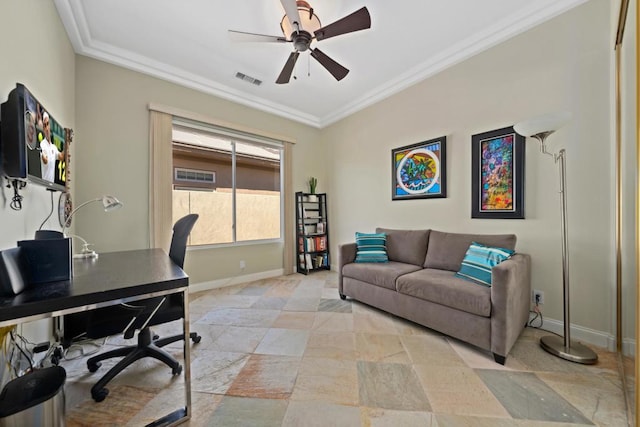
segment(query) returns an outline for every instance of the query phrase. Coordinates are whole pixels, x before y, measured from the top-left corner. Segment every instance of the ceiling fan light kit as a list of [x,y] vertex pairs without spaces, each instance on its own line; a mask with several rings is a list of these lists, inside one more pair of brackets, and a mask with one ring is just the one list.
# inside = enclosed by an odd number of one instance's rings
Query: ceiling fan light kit
[[315,14],[313,8],[306,1],[296,0],[299,19],[299,26],[295,21],[293,26],[286,13],[283,17],[280,26],[283,33],[288,40],[292,40],[294,33],[299,30],[304,29],[311,37],[311,34],[321,28],[321,23],[319,19]]
[[322,28],[320,20],[315,13],[313,8],[306,1],[298,0],[280,0],[286,13],[280,24],[284,36],[272,36],[229,30],[232,39],[238,41],[273,42],[278,43],[289,42],[293,43],[294,50],[290,55],[276,81],[277,84],[284,84],[289,82],[300,53],[309,50],[312,57],[331,73],[336,80],[341,81],[350,71],[318,49],[311,49],[311,43],[344,34],[371,28],[370,14],[365,6],[360,9]]

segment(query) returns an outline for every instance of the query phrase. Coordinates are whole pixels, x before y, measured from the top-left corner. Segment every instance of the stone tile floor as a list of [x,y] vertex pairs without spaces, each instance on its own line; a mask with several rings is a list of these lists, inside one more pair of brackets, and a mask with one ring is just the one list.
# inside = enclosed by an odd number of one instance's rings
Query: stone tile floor
[[[292,275],[193,294],[190,301],[191,329],[202,335],[202,342],[191,346],[191,370],[193,415],[188,426],[488,426],[627,426],[625,402],[616,354],[596,348],[600,361],[594,366],[579,365],[559,359],[544,352],[537,342],[543,331],[527,328],[514,346],[505,366],[496,364],[490,353],[351,300],[340,301],[337,290],[337,276],[329,271],[306,276]],[[116,362],[108,361],[94,374],[87,372],[85,357],[62,361],[69,374],[66,386],[67,426],[131,426],[144,425],[184,405],[184,383],[182,377],[172,377],[169,368],[155,360],[140,360],[109,384],[110,395],[101,403],[92,402],[89,390],[100,374]],[[161,336],[180,331],[180,322],[153,328]],[[104,348],[135,342],[112,336]],[[178,357],[182,355],[181,342],[165,347]]]

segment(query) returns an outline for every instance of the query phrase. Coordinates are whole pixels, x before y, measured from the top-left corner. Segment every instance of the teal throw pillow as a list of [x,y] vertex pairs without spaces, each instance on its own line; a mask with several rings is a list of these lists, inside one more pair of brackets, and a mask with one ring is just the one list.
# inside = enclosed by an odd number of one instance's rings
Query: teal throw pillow
[[472,242],[467,251],[461,265],[460,269],[454,276],[465,279],[490,287],[492,283],[491,271],[493,267],[510,258],[516,252],[509,249],[494,247],[490,247],[476,242]]
[[386,248],[386,233],[373,233],[369,234],[356,232],[356,243],[357,249],[355,261],[357,263],[384,263],[388,262],[388,258]]

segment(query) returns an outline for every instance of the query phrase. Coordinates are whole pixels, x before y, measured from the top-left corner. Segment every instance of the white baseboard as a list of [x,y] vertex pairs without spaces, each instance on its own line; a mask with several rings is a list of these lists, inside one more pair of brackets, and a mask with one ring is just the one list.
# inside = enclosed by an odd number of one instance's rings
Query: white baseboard
[[198,283],[189,285],[189,293],[197,292],[221,288],[254,281],[281,276],[285,273],[283,269],[276,269],[278,270],[273,270],[233,277]]
[[[616,351],[616,343],[615,336],[609,333],[571,324],[571,339],[582,342],[605,348],[610,351]],[[545,317],[542,329],[564,336],[564,322],[562,321]],[[623,339],[623,343],[622,350],[624,355],[635,355],[635,340],[631,339]]]
[[635,357],[636,353],[636,343],[634,339],[628,338],[624,338],[623,341],[622,347],[623,355],[633,357]]

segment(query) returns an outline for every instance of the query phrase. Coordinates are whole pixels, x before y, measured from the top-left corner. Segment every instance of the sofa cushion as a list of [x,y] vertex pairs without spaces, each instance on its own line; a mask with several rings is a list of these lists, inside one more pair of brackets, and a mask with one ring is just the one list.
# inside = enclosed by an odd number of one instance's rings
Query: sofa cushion
[[424,262],[427,248],[430,230],[400,230],[380,228],[376,228],[376,233],[385,233],[387,236],[387,253],[390,261],[394,261],[422,266]]
[[488,318],[491,314],[491,291],[490,287],[478,286],[472,282],[455,277],[455,273],[447,270],[423,269],[399,277],[396,283],[397,292],[481,316]]
[[364,233],[356,232],[355,235],[357,248],[355,262],[358,263],[384,263],[388,262],[388,258],[386,250],[386,235],[383,233]]
[[342,276],[348,277],[396,291],[396,279],[401,275],[422,269],[415,265],[390,261],[387,263],[352,263],[344,265],[342,269]]
[[466,252],[472,242],[477,242],[489,246],[499,247],[514,250],[516,242],[516,236],[513,234],[500,234],[488,235],[474,234],[450,233],[431,230],[429,237],[429,243],[424,265],[425,268],[443,269],[455,272],[459,271]]
[[511,257],[516,251],[497,247],[492,247],[473,242],[469,247],[461,264],[460,270],[454,276],[486,286],[491,286],[492,282],[492,268]]

